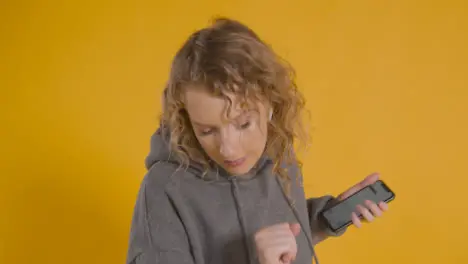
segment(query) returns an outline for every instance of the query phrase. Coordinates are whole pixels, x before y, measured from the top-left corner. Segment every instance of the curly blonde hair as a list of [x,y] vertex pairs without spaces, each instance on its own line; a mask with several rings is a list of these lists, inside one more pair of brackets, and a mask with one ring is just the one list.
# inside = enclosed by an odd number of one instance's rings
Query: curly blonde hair
[[169,79],[164,93],[161,126],[168,127],[171,149],[181,161],[187,167],[191,160],[202,164],[207,170],[210,166],[210,160],[204,152],[195,135],[184,105],[184,89],[190,86],[200,86],[205,88],[211,93],[224,99],[232,105],[227,94],[235,94],[247,102],[266,102],[273,110],[272,118],[268,126],[266,153],[274,163],[274,171],[289,186],[289,177],[285,166],[295,163],[302,166],[295,156],[293,149],[296,139],[301,141],[300,145],[305,146],[307,135],[303,127],[302,113],[305,105],[305,99],[296,86],[294,70],[287,62],[283,60],[247,26],[235,20],[224,18],[216,18],[210,26],[193,33],[178,51],[173,60]]

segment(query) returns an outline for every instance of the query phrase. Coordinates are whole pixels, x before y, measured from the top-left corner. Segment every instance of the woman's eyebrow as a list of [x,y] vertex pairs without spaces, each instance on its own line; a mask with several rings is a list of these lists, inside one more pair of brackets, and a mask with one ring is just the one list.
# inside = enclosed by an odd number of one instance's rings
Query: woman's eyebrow
[[249,111],[244,111],[239,114],[234,118],[233,119],[233,120],[238,121],[239,121],[239,119],[243,118],[247,118],[251,116],[251,114],[252,110],[247,110]]
[[[238,114],[238,115],[231,119],[233,121],[240,121],[238,120],[242,118],[246,118],[250,117],[253,110],[247,110],[249,111],[242,112]],[[206,126],[210,127],[215,125],[212,125],[198,121],[192,119],[191,121],[194,125],[199,126]]]
[[192,123],[198,126],[211,126],[213,125],[204,124],[204,123],[192,120]]

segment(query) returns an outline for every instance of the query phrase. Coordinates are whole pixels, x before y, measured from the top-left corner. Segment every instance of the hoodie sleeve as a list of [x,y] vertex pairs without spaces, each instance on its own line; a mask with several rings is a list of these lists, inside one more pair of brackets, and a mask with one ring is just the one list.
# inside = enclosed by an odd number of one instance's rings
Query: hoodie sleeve
[[190,245],[184,228],[182,223],[163,188],[150,184],[156,187],[150,189],[146,178],[145,177],[140,189],[134,210],[130,234],[128,251],[126,264],[193,264],[194,262],[190,250]]
[[320,213],[330,206],[332,206],[337,200],[333,196],[328,195],[316,198],[311,198],[307,199],[307,207],[309,216],[312,235],[317,234],[325,234],[329,236],[339,236],[344,233],[346,229],[344,229],[338,233],[334,232],[328,228],[321,218],[319,217]]

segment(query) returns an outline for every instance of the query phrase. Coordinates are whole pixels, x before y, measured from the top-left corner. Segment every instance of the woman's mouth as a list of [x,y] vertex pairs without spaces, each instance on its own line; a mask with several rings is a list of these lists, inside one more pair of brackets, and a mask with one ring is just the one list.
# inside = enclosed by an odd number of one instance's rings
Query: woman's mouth
[[241,166],[245,161],[247,159],[245,158],[246,157],[234,160],[224,160],[224,164],[227,166],[232,168]]

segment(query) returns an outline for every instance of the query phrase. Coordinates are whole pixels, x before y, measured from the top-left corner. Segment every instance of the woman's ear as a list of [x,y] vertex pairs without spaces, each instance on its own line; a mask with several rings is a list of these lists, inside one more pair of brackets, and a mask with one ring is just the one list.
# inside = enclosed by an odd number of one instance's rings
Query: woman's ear
[[273,108],[270,108],[269,115],[269,120],[271,121],[272,120],[273,112]]

